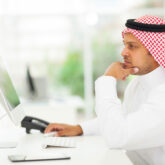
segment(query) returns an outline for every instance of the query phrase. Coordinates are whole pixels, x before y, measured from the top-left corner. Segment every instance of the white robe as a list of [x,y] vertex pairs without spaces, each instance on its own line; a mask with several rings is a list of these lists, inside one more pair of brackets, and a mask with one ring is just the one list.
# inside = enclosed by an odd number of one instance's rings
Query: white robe
[[116,79],[110,76],[103,76],[97,79],[95,83],[96,101],[96,108],[97,118],[80,124],[83,130],[84,135],[96,135],[98,134],[104,136],[106,140],[109,147],[114,149],[123,149],[127,150],[127,154],[131,161],[136,165],[165,165],[165,69],[160,66],[153,71],[149,73],[142,76],[138,76],[129,83],[126,89],[123,104],[117,96],[116,85]]

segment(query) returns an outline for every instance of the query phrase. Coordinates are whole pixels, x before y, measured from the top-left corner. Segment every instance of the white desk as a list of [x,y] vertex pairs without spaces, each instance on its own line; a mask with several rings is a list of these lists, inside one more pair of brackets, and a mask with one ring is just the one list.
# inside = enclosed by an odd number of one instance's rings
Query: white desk
[[132,165],[130,161],[128,159],[123,151],[111,150],[110,150],[106,147],[105,143],[102,138],[103,137],[95,136],[91,136],[72,137],[77,142],[77,148],[52,148],[42,149],[41,144],[43,139],[43,135],[35,134],[33,135],[26,135],[21,139],[17,148],[13,149],[0,149],[0,156],[1,164],[7,165],[8,164],[13,164],[9,161],[7,157],[10,154],[16,154],[14,153],[23,154],[29,153],[33,154],[37,153],[38,154],[44,154],[42,153],[49,154],[47,153],[54,154],[58,153],[56,152],[61,152],[65,153],[70,156],[71,156],[71,160],[59,160],[34,162],[14,163],[15,164],[19,164],[20,165],[25,164],[29,165],[34,164],[49,165],[53,164],[62,165],[111,165]]
[[[123,151],[119,150],[112,150],[108,149],[102,137],[96,136],[88,136],[70,137],[75,139],[77,143],[77,148],[54,148],[42,149],[41,144],[44,137],[43,135],[38,133],[34,134],[26,135],[24,130],[22,128],[16,129],[8,119],[6,119],[7,121],[2,124],[2,126],[0,122],[0,129],[1,131],[3,124],[11,129],[6,129],[5,134],[0,131],[0,140],[5,139],[9,140],[16,139],[20,139],[17,148],[11,149],[0,149],[0,162],[5,165],[12,164],[17,164],[21,165],[24,164],[28,165],[35,164],[42,164],[46,165],[50,164],[65,165],[121,165],[132,165],[132,164]],[[49,153],[52,154],[57,152],[63,152],[71,156],[71,160],[61,160],[33,162],[16,163],[12,163],[8,160],[7,156],[11,154],[24,154],[29,153],[33,154],[37,153],[37,154],[41,153],[41,154],[45,153],[45,154]],[[52,106],[51,108],[45,107],[45,110],[39,106],[38,109],[36,105],[33,109],[30,105],[30,109],[26,108],[26,114],[46,119],[49,121],[54,121],[71,123],[72,121],[74,124],[74,115],[69,116],[69,112],[73,111],[68,109],[68,114],[64,116],[63,110],[58,113],[59,109],[55,110]]]

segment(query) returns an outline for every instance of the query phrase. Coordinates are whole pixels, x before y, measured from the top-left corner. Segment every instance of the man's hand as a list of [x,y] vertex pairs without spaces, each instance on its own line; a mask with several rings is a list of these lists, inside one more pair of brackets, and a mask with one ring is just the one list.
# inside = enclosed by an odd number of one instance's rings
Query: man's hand
[[75,136],[82,135],[83,133],[83,132],[82,128],[78,125],[73,125],[61,124],[51,123],[53,124],[49,124],[47,128],[45,129],[44,133],[49,133],[53,131],[54,131],[58,132],[54,135],[57,136]]
[[104,74],[106,76],[112,76],[118,80],[125,80],[125,78],[131,74],[134,74],[138,72],[140,70],[136,67],[132,68],[134,67],[130,67],[130,68],[124,66],[124,64],[119,62],[114,62],[116,63],[112,63],[108,68]]

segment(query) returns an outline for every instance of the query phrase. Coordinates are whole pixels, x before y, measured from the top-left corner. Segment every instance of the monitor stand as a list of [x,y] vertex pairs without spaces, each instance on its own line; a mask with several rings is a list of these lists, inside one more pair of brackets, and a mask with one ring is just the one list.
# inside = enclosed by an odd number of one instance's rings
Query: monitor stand
[[8,141],[10,142],[4,141],[6,142],[0,142],[0,149],[5,148],[3,149],[8,148],[16,148],[18,143],[13,141]]

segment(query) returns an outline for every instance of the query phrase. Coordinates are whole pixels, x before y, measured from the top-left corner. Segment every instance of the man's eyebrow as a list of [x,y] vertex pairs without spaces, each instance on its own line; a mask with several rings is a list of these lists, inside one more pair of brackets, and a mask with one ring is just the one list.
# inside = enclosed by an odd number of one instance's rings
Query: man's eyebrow
[[139,44],[137,42],[133,41],[124,41],[123,39],[123,43],[132,43]]

